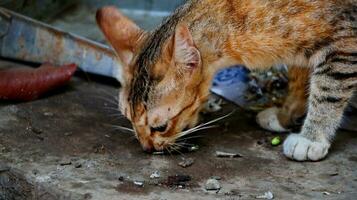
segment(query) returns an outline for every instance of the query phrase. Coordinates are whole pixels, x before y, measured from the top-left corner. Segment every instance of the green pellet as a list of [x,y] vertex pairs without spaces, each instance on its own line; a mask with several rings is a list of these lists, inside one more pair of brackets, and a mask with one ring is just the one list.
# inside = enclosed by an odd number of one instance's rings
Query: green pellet
[[277,137],[275,137],[271,140],[271,144],[274,146],[276,146],[280,144],[281,144],[281,139],[278,135]]

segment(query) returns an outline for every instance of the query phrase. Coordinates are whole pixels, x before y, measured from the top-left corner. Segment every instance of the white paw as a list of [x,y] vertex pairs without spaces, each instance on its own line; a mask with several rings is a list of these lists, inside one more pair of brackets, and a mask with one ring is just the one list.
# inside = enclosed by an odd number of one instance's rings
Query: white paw
[[285,129],[280,123],[277,116],[279,109],[276,107],[272,107],[267,109],[258,113],[258,114],[256,118],[257,123],[263,128],[270,131],[277,132],[287,132],[290,130]]
[[299,161],[308,161],[306,160],[317,161],[322,159],[327,155],[330,145],[330,143],[326,141],[327,142],[318,142],[312,141],[299,134],[292,134],[288,136],[288,138],[284,141],[283,148],[284,154],[289,158]]

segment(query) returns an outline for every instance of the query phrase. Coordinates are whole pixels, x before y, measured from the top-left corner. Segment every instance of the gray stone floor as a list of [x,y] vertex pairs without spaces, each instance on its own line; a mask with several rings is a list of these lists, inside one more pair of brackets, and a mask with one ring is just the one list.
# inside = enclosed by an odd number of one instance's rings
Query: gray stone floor
[[[274,135],[258,128],[254,121],[254,115],[243,111],[230,104],[225,104],[223,111],[204,117],[205,121],[236,109],[235,113],[226,120],[218,123],[221,127],[197,133],[200,137],[190,142],[198,144],[200,148],[195,152],[167,155],[148,155],[141,150],[140,146],[131,134],[114,129],[113,125],[129,126],[128,122],[119,116],[115,106],[116,87],[99,82],[76,78],[66,87],[35,101],[26,103],[0,103],[0,199],[155,199],[252,199],[270,190],[277,199],[356,199],[357,191],[357,134],[350,132],[340,132],[327,159],[320,162],[308,162],[300,163],[288,160],[282,154],[282,146],[272,147],[269,142]],[[172,187],[167,184],[168,177],[176,174],[189,175],[192,179],[185,188]],[[204,184],[210,176],[220,176],[222,188],[218,193],[205,191]],[[215,150],[238,152],[242,154],[243,158],[215,158]],[[184,168],[177,165],[183,157],[196,159],[192,167]],[[160,172],[160,178],[154,180],[149,177],[156,170]],[[134,181],[144,181],[144,187],[134,186]],[[1,62],[1,66],[11,66],[14,64]],[[120,181],[121,176],[124,180]]]

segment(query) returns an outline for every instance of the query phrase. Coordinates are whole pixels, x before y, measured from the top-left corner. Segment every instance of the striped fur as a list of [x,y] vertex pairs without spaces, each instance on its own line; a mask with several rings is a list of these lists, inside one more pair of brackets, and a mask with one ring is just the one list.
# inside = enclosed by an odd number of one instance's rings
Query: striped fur
[[[291,76],[301,83],[293,84],[292,89],[306,87],[306,79],[310,77],[309,97],[304,93],[298,93],[298,102],[304,102],[308,99],[308,113],[300,134],[293,134],[284,142],[284,154],[290,158],[297,160],[320,160],[326,156],[332,140],[342,117],[343,112],[356,86],[357,76],[357,0],[245,0],[191,0],[179,8],[154,31],[150,33],[145,33],[145,39],[138,44],[132,60],[126,67],[132,69],[128,77],[133,77],[126,85],[121,93],[125,113],[132,122],[137,135],[144,149],[162,150],[172,145],[185,127],[192,127],[197,124],[198,114],[208,97],[211,81],[218,70],[233,64],[242,64],[251,69],[263,70],[275,64],[284,63],[293,68],[302,67],[307,70],[293,70],[297,73]],[[282,109],[293,113],[304,113],[303,103],[297,103]],[[200,57],[201,62],[183,63],[178,60],[189,60],[193,58],[177,58],[177,55],[187,56],[196,51],[195,58]],[[186,51],[191,53],[173,54],[181,47],[175,42],[177,38],[188,44]],[[286,116],[279,114],[280,122]]]

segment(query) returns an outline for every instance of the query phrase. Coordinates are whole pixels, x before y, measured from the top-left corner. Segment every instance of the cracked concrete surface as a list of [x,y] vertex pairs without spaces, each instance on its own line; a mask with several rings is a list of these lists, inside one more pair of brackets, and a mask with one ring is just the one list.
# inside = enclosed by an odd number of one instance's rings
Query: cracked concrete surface
[[[143,152],[139,144],[130,133],[115,130],[114,125],[129,126],[128,121],[121,117],[116,109],[117,88],[110,85],[74,77],[71,84],[36,101],[24,103],[1,102],[0,110],[0,199],[151,199],[252,199],[270,190],[277,199],[354,199],[357,194],[357,133],[340,131],[327,159],[320,162],[307,162],[301,163],[288,160],[282,155],[282,146],[272,147],[269,140],[275,135],[259,129],[254,120],[254,114],[243,111],[230,104],[226,104],[221,112],[204,116],[204,121],[224,114],[233,109],[239,109],[228,119],[218,123],[221,127],[196,133],[201,136],[189,142],[198,144],[200,148],[195,152],[167,155],[150,155]],[[192,179],[185,188],[170,187],[165,184],[168,177],[177,174],[189,175]],[[204,183],[212,176],[220,176],[222,188],[218,193],[205,191]],[[244,156],[241,158],[215,158],[215,150],[238,152]],[[191,167],[183,168],[178,165],[182,157],[194,158],[195,162]],[[159,179],[150,179],[150,175],[157,170],[162,174]],[[144,181],[144,187],[134,186],[133,181]]]

